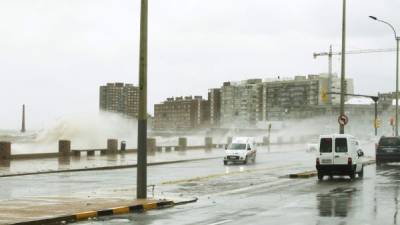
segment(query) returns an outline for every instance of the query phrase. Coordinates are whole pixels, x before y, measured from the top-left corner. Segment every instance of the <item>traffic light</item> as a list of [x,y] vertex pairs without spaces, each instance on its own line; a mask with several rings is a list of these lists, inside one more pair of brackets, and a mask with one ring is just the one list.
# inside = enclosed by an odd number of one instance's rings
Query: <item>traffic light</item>
[[328,103],[329,99],[329,98],[328,94],[326,90],[322,90],[321,94],[321,98],[324,103]]
[[376,128],[380,128],[381,124],[381,123],[380,119],[376,119],[374,122],[374,127]]

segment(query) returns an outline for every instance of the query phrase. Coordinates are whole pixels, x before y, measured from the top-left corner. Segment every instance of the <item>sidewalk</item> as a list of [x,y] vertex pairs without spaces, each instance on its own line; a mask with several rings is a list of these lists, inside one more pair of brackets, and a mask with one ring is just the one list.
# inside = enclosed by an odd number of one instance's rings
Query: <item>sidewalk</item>
[[158,209],[188,203],[197,202],[197,198],[185,199],[182,198],[164,199],[151,198],[142,200],[134,200],[132,191],[127,191],[119,190],[119,196],[128,196],[124,198],[113,196],[115,197],[90,198],[84,199],[80,198],[58,197],[51,197],[47,196],[42,198],[38,197],[32,198],[25,198],[21,200],[0,201],[0,224],[41,224],[39,225],[81,221],[96,217],[130,213],[139,213],[154,209]]

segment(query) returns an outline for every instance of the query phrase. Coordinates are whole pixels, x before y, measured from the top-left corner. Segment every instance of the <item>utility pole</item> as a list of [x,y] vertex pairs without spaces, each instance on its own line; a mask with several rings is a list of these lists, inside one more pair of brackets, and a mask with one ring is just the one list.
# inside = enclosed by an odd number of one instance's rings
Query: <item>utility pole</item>
[[[345,114],[344,108],[346,87],[345,82],[345,71],[346,43],[346,0],[343,0],[343,9],[342,28],[342,53],[341,58],[342,56],[341,65],[341,86],[340,105],[340,116],[344,116]],[[344,125],[340,124],[340,134],[344,134]]]
[[139,104],[138,127],[138,140],[137,163],[137,199],[147,199],[147,58],[148,28],[148,0],[141,0],[141,8],[140,31],[140,43],[139,66]]
[[23,104],[22,109],[22,122],[21,133],[25,133],[26,132],[25,121],[25,104]]

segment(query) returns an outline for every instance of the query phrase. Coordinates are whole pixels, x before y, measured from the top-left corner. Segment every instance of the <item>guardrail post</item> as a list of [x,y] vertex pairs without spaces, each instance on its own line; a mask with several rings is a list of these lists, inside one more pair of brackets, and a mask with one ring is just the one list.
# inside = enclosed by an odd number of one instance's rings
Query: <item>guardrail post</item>
[[205,146],[207,149],[211,149],[213,146],[213,141],[212,137],[205,137]]
[[179,149],[180,150],[184,150],[182,151],[186,150],[187,144],[187,138],[183,137],[180,137],[178,141]]
[[277,143],[280,144],[284,143],[283,142],[283,138],[282,137],[278,137],[277,139]]
[[227,145],[228,145],[232,143],[233,137],[227,137]]
[[11,142],[0,142],[0,160],[10,160],[11,158]]
[[107,142],[107,153],[114,154],[116,154],[118,151],[118,140],[116,139],[108,139]]
[[270,143],[270,141],[268,137],[266,135],[265,137],[264,135],[262,144],[265,145],[269,145]]
[[147,151],[150,152],[155,152],[157,149],[156,143],[156,139],[154,138],[147,138]]
[[59,148],[59,156],[62,157],[69,157],[71,153],[71,141],[69,140],[59,140],[58,146]]

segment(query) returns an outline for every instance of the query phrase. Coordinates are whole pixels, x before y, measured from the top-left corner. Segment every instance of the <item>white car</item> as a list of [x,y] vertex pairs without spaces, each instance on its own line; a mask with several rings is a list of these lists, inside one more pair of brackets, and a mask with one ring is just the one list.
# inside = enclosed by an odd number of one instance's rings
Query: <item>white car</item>
[[358,174],[359,177],[363,177],[363,167],[362,158],[364,155],[363,151],[360,149],[358,140],[354,137],[350,135],[344,134],[333,134],[331,135],[321,135],[319,140],[319,149],[318,154],[316,160],[316,168],[318,172],[318,179],[322,180],[325,175],[332,177],[334,175],[348,175],[351,179],[355,179],[355,174]]
[[237,137],[232,140],[232,143],[227,146],[225,152],[225,156],[223,161],[225,166],[226,165],[230,162],[237,163],[235,162],[239,162],[245,164],[250,163],[250,159],[254,164],[256,160],[256,152],[257,154],[255,139],[251,137]]

